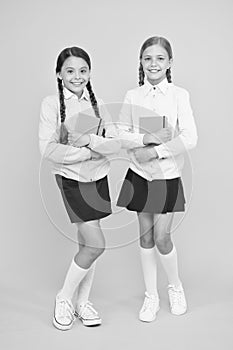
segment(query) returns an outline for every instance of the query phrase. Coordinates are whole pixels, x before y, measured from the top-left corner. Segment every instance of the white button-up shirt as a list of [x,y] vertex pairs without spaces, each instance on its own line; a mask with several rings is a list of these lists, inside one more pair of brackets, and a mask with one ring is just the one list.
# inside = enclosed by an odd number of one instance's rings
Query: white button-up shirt
[[[41,105],[39,129],[39,144],[41,153],[43,157],[49,160],[53,163],[53,173],[79,181],[86,182],[95,181],[106,176],[110,169],[110,164],[108,156],[118,152],[120,148],[120,141],[116,138],[117,134],[116,128],[112,122],[110,115],[104,105],[103,100],[97,99],[100,115],[104,122],[106,132],[105,137],[90,134],[90,144],[86,147],[77,148],[70,145],[59,144],[60,127],[61,125],[59,95],[53,95],[45,97]],[[66,109],[66,115],[65,124],[69,131],[69,122],[80,112],[94,116],[94,112],[92,108],[88,91],[85,89],[80,99],[74,94],[64,87],[64,98]],[[99,153],[103,156],[99,159],[91,159],[91,150]]]
[[[153,87],[146,79],[144,85],[128,91],[125,98],[123,106],[120,113],[119,134],[123,148],[127,148],[130,158],[130,168],[139,175],[150,181],[157,179],[170,179],[180,177],[184,161],[183,153],[196,145],[197,141],[197,133],[192,110],[189,98],[189,93],[184,89],[176,86],[165,79],[157,85]],[[152,150],[156,150],[158,157],[157,159],[154,158],[147,162],[141,163],[136,160],[133,149],[140,147],[145,147],[143,140],[144,134],[140,134],[139,129],[139,118],[158,115],[167,117],[168,126],[172,128],[172,140],[168,142],[153,147]]]

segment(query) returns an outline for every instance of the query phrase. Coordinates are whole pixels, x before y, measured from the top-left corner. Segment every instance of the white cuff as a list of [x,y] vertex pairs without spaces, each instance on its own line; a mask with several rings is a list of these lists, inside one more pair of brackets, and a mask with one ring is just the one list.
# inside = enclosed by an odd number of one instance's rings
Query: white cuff
[[140,146],[145,146],[144,142],[143,144],[143,139],[145,134],[138,134],[138,138],[137,142],[138,142]]
[[168,157],[168,152],[166,148],[162,143],[161,145],[157,146],[154,147],[154,148],[156,151],[158,155],[158,158],[161,159]]
[[100,137],[94,134],[89,134],[90,140],[90,142],[87,147],[91,149],[93,149],[95,146],[96,141],[95,143],[96,139],[96,138]]

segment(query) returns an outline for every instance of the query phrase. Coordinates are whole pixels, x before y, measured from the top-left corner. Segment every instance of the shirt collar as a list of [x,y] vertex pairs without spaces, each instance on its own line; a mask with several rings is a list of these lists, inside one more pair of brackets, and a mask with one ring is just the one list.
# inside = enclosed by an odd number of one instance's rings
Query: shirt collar
[[165,95],[167,91],[168,87],[172,85],[172,83],[168,83],[167,79],[165,78],[158,84],[153,86],[146,78],[143,87],[143,88],[145,95],[145,96],[149,94],[153,89],[153,87],[156,87],[156,91],[157,90],[161,92]]
[[91,99],[89,98],[89,94],[86,88],[84,89],[82,94],[80,98],[81,99],[79,99],[77,95],[71,92],[71,91],[64,87],[63,89],[64,93],[64,97],[66,100],[71,99],[77,99],[82,100],[83,99],[87,100]]

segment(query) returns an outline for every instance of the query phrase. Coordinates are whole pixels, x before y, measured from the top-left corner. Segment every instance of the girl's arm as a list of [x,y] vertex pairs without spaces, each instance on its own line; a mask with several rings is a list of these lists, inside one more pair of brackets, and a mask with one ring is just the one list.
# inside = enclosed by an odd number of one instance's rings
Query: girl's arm
[[121,140],[121,144],[122,148],[128,149],[132,149],[145,146],[143,142],[144,134],[135,133],[133,130],[132,111],[132,102],[130,94],[130,90],[126,94],[122,108],[120,113],[118,127],[119,139]]
[[183,89],[179,91],[178,102],[178,126],[179,134],[174,138],[170,141],[154,147],[155,153],[154,152],[155,157],[161,159],[175,156],[195,147],[197,142],[198,137],[197,136],[197,132],[192,110],[190,103],[189,94],[186,90]]
[[42,102],[40,114],[39,133],[39,144],[41,153],[44,158],[58,164],[65,164],[65,165],[77,163],[91,158],[91,152],[87,147],[78,148],[68,145],[64,145],[59,143],[59,129],[57,125],[57,114],[58,108],[56,98],[53,96],[47,96]]

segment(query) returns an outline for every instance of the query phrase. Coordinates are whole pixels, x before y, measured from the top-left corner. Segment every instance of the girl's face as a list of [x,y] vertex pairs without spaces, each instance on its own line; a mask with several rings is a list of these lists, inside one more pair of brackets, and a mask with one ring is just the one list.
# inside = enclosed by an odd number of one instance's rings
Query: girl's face
[[90,70],[88,65],[85,60],[79,57],[71,56],[64,61],[61,71],[58,75],[59,78],[63,80],[63,83],[65,87],[80,98],[82,94],[83,90],[87,84],[90,78]]
[[167,52],[163,47],[158,44],[150,46],[143,51],[143,54],[141,60],[144,72],[149,82],[153,85],[155,85],[159,83],[165,78],[166,78],[166,70],[171,67],[172,59],[169,59],[168,53]]

